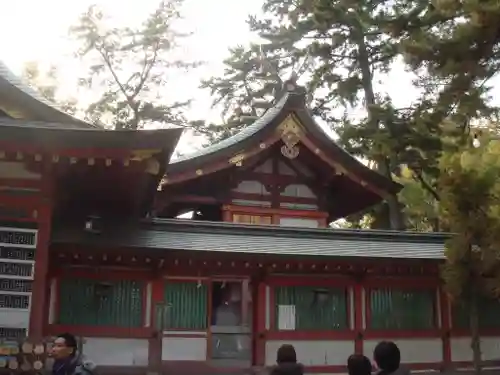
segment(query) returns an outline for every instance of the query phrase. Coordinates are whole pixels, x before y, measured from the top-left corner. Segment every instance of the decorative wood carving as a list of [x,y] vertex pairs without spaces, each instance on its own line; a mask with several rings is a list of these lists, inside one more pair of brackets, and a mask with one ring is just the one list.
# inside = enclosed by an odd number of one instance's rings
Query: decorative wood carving
[[131,159],[134,161],[143,161],[148,159],[161,152],[161,150],[157,149],[146,149],[142,150],[138,149],[140,150],[133,150],[131,153]]
[[241,153],[242,154],[238,154],[229,159],[229,163],[239,167],[243,165],[243,161],[245,160],[245,154]]
[[292,115],[289,115],[278,128],[281,135],[281,139],[284,144],[280,149],[283,156],[289,159],[294,159],[298,156],[300,151],[298,145],[301,139],[305,135],[299,124]]

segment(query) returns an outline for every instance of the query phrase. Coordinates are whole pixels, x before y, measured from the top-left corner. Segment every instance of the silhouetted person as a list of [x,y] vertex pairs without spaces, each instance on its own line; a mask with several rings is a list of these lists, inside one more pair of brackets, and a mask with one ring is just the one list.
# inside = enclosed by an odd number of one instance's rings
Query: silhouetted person
[[366,356],[358,354],[354,354],[349,357],[347,362],[348,372],[349,375],[370,375],[372,371],[372,365],[370,361]]
[[406,369],[400,367],[401,357],[400,350],[394,342],[386,341],[382,341],[375,347],[373,356],[379,370],[378,375],[409,375],[410,371]]
[[55,359],[50,373],[52,375],[91,375],[95,369],[95,364],[90,361],[84,359],[77,351],[77,342],[75,337],[68,333],[64,333],[57,336],[54,341],[49,355]]
[[297,362],[296,353],[293,345],[285,344],[280,347],[277,352],[277,364],[271,369],[270,375],[303,375],[304,373],[303,365]]

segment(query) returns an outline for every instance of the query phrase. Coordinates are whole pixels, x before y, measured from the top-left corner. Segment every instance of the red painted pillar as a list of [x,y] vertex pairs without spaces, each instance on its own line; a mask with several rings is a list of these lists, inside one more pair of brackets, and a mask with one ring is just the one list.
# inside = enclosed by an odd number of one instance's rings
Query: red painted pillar
[[256,316],[254,330],[254,338],[255,346],[254,344],[255,365],[260,366],[265,366],[265,356],[266,334],[267,329],[266,326],[266,310],[272,307],[265,305],[269,302],[267,296],[267,287],[266,283],[261,280],[257,279],[256,281],[257,285],[257,300],[253,302],[256,303]]
[[29,328],[29,337],[35,340],[39,340],[43,338],[44,334],[45,320],[47,316],[46,311],[49,307],[48,298],[49,287],[47,275],[48,275],[49,257],[49,247],[51,227],[51,205],[46,202],[44,202],[42,207],[39,208],[39,214],[37,244],[35,255],[34,274],[34,279],[32,292]]
[[355,345],[355,352],[358,354],[363,354],[363,336],[365,328],[363,322],[363,316],[364,312],[363,309],[364,305],[363,301],[364,295],[363,290],[363,286],[360,282],[356,282],[353,288],[353,294],[354,304],[353,302],[354,310],[354,331],[356,332]]
[[150,313],[151,331],[151,336],[149,340],[149,349],[148,354],[149,372],[160,374],[162,373],[162,345],[163,331],[157,329],[158,325],[156,313],[157,308],[157,304],[165,302],[164,299],[164,281],[162,277],[157,277],[152,281],[151,292],[151,309]]
[[451,340],[450,336],[451,328],[451,316],[450,305],[448,297],[444,291],[439,287],[439,294],[441,329],[442,334],[443,354],[443,365],[445,369],[449,369],[452,364],[451,349]]
[[37,245],[35,253],[34,275],[30,310],[29,337],[34,340],[39,340],[43,338],[48,315],[49,304],[49,289],[50,287],[48,279],[49,259],[49,248],[51,231],[54,184],[52,169],[52,163],[47,158],[42,167],[41,194],[40,203],[38,209],[38,222]]

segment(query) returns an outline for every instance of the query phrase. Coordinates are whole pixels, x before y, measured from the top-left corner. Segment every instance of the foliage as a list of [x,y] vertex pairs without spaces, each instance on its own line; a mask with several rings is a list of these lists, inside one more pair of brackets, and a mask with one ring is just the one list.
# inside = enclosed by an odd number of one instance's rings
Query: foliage
[[[383,142],[393,135],[387,133],[386,116],[392,116],[392,106],[384,93],[377,93],[374,84],[375,74],[386,72],[398,53],[396,46],[382,27],[388,16],[381,0],[366,1],[353,6],[341,0],[318,1],[266,0],[263,6],[264,17],[250,17],[249,24],[252,31],[256,32],[263,41],[262,48],[270,58],[270,64],[287,69],[294,66],[301,66],[300,72],[309,81],[307,87],[310,94],[312,113],[334,126],[345,146],[352,152],[375,161],[378,169],[388,178],[392,178],[392,171],[398,166],[393,163],[396,158],[393,152],[394,148]],[[398,198],[394,196],[388,199],[389,210],[381,209],[377,213],[388,217],[383,220],[384,226],[396,229],[404,227]],[[244,64],[236,65],[238,73],[234,74],[235,68],[228,69],[228,74],[217,80],[226,83],[231,81],[231,76],[246,77],[248,69],[259,70],[259,65],[246,60]],[[224,89],[228,97],[239,90],[238,86],[225,84]],[[357,118],[347,115],[351,111],[355,111],[361,108],[365,114]]]
[[[421,96],[408,117],[409,129],[415,129],[413,133],[423,135],[412,140],[412,149],[420,151],[404,162],[408,164],[416,175],[425,174],[432,179],[437,180],[439,173],[437,161],[443,148],[440,142],[443,135],[441,131],[444,121],[455,125],[455,136],[462,138],[468,134],[471,121],[478,118],[490,118],[497,113],[497,109],[490,107],[488,94],[490,89],[488,83],[495,75],[499,68],[500,34],[497,26],[500,19],[500,3],[491,1],[468,0],[455,2],[446,0],[432,1],[413,0],[404,2],[395,2],[395,17],[387,23],[386,28],[391,33],[391,37],[399,40],[399,47],[410,69],[417,72],[419,78],[413,83],[422,91]],[[437,194],[435,186],[421,185],[433,194]],[[435,143],[434,147],[427,147],[428,141]]]
[[[468,120],[468,116],[474,116],[481,112],[488,113],[484,93],[488,91],[487,81],[495,75],[499,67],[499,53],[500,33],[497,27],[500,17],[500,4],[493,1],[470,0],[455,2],[443,0],[430,3],[417,0],[404,3],[405,10],[412,17],[401,17],[390,25],[391,32],[402,39],[401,45],[407,62],[414,68],[428,73],[427,80],[434,84],[429,87],[445,86],[432,100],[431,95],[427,95],[427,107],[433,106],[432,112],[435,116],[452,116],[452,120],[461,124]],[[435,94],[430,91],[425,94]]]
[[453,300],[469,305],[472,335],[472,346],[476,371],[480,371],[481,358],[478,325],[478,301],[481,296],[497,299],[500,295],[500,183],[498,179],[500,172],[500,143],[492,140],[478,149],[465,148],[458,152],[444,154],[440,162],[442,171],[439,182],[440,194],[440,212],[442,219],[448,230],[454,234],[446,246],[446,262],[442,270],[442,276],[447,290]]
[[423,232],[436,232],[441,230],[440,225],[440,220],[438,210],[438,200],[427,190],[422,188],[422,184],[409,168],[404,167],[400,176],[396,178],[396,181],[402,184],[403,188],[399,194],[399,198],[403,205],[403,211],[406,222],[406,226],[408,230]]
[[[206,125],[206,132],[211,143],[216,142],[233,135],[262,115],[265,110],[278,94],[283,84],[280,73],[284,72],[289,66],[290,62],[284,62],[256,44],[252,44],[247,48],[240,46],[229,49],[230,56],[224,60],[225,69],[223,77],[212,77],[202,82],[201,88],[209,89],[213,98],[213,106],[221,106],[223,123]],[[259,103],[263,103],[259,109]]]
[[188,69],[197,65],[172,58],[179,41],[188,35],[176,32],[174,25],[180,16],[179,10],[183,0],[166,0],[161,2],[155,11],[137,28],[123,27],[110,28],[105,16],[98,7],[92,6],[80,17],[79,23],[71,28],[70,33],[82,45],[76,54],[90,63],[88,75],[80,80],[81,85],[97,91],[101,90],[100,98],[89,106],[87,113],[90,121],[97,122],[112,123],[115,128],[139,129],[148,124],[165,124],[186,125],[182,110],[189,102],[176,102],[168,105],[164,103],[165,88],[167,84],[166,74],[173,69]]
[[57,105],[60,109],[69,114],[75,115],[78,109],[77,106],[77,100],[74,98],[69,98],[61,99],[58,93],[59,89],[58,85],[59,79],[59,74],[57,69],[55,66],[51,66],[46,72],[41,70],[37,62],[27,62],[25,65],[21,76],[29,85],[40,93],[47,100]]

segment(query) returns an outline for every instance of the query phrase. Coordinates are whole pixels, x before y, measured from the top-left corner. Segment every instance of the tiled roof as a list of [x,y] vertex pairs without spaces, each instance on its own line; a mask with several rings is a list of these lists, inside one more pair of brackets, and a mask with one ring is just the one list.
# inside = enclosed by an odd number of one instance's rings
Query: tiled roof
[[143,224],[141,228],[128,230],[111,229],[105,230],[100,234],[87,234],[80,229],[55,231],[52,241],[56,243],[79,243],[91,245],[137,247],[161,250],[192,251],[205,251],[225,253],[266,254],[271,255],[364,258],[431,259],[444,260],[444,243],[449,234],[432,234],[390,231],[373,231],[291,228],[272,226],[263,226],[195,221],[169,220],[154,220]]
[[86,128],[99,128],[98,126],[85,122],[66,113],[55,104],[45,98],[14,74],[10,70],[1,60],[0,63],[0,80],[5,81],[24,95],[25,100],[32,101],[32,105],[37,105],[39,109],[43,106],[45,111],[50,112],[55,121],[74,124],[75,127]]
[[276,104],[265,112],[264,115],[259,118],[252,124],[246,127],[236,134],[219,142],[192,153],[183,156],[174,160],[169,164],[174,164],[200,157],[208,155],[227,148],[238,143],[243,140],[248,138],[256,133],[267,125],[281,112],[289,97],[290,93],[288,91]]
[[25,128],[47,129],[66,130],[92,131],[107,131],[103,128],[93,127],[82,127],[77,124],[71,123],[50,122],[46,121],[40,121],[28,120],[14,119],[6,117],[0,117],[0,126],[5,126]]
[[174,128],[134,131],[136,130],[107,130],[103,128],[83,128],[64,123],[64,124],[34,121],[16,120],[5,118],[0,118],[0,142],[26,142],[43,147],[49,146],[67,148],[87,148],[100,147],[110,149],[122,148],[130,150],[143,148],[152,148],[167,149],[173,151],[183,130],[182,128]]

